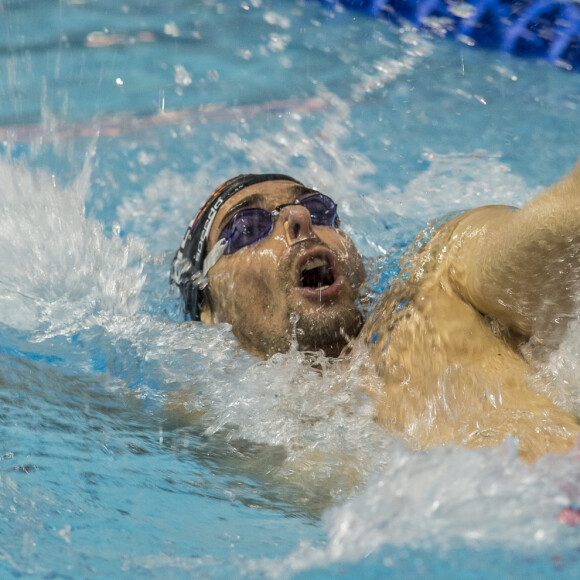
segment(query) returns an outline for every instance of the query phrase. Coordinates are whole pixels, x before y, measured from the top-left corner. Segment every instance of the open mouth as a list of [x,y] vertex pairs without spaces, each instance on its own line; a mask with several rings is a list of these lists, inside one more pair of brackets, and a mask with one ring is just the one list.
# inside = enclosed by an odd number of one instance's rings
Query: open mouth
[[322,249],[316,249],[303,255],[297,264],[296,279],[296,285],[300,290],[302,294],[317,300],[332,296],[338,292],[342,281],[342,277],[336,270],[334,260],[332,254],[326,250]]
[[305,288],[313,288],[319,290],[327,288],[333,284],[335,280],[334,272],[331,265],[328,260],[323,257],[312,257],[314,258],[307,259],[300,269],[300,287]]

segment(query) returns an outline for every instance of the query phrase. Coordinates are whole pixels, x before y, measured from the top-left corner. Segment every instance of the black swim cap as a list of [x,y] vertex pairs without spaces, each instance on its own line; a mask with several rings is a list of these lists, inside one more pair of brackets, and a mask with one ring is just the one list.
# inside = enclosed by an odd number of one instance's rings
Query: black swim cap
[[202,292],[207,284],[203,271],[203,266],[207,253],[207,241],[213,221],[220,207],[231,197],[245,188],[263,182],[281,180],[286,180],[302,185],[299,181],[289,176],[281,174],[243,174],[228,180],[215,190],[201,208],[189,225],[183,240],[173,260],[170,282],[178,286],[185,303],[185,309],[193,321],[200,321]]

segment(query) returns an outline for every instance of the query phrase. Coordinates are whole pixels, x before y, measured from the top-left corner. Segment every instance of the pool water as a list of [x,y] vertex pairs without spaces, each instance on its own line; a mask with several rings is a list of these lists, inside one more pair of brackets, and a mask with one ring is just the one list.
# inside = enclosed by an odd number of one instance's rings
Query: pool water
[[[191,217],[214,186],[241,172],[287,172],[336,198],[343,224],[366,259],[366,310],[397,272],[399,258],[421,228],[442,214],[487,203],[521,204],[567,170],[579,155],[580,76],[534,60],[519,60],[423,34],[315,1],[268,0],[222,1],[0,0],[0,357],[0,501],[2,506],[0,576],[4,578],[216,578],[245,577],[344,578],[408,577],[475,578],[523,576],[577,578],[580,573],[580,455],[547,456],[531,466],[518,461],[514,440],[484,451],[449,447],[412,453],[373,423],[371,402],[358,390],[356,369],[343,375],[326,360],[291,352],[260,362],[239,349],[227,325],[211,327],[185,321],[179,297],[168,285],[170,262]],[[575,323],[544,371],[551,375],[559,404],[580,412],[580,327]]]

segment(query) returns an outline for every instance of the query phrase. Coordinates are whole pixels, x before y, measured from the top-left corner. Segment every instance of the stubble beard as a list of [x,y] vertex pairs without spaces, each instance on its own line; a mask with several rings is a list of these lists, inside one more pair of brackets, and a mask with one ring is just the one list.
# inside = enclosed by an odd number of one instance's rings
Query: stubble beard
[[324,306],[317,311],[305,311],[299,308],[289,316],[291,336],[295,341],[299,350],[304,351],[323,351],[328,357],[338,357],[347,344],[358,335],[363,324],[362,314],[354,304],[350,306],[340,305]]

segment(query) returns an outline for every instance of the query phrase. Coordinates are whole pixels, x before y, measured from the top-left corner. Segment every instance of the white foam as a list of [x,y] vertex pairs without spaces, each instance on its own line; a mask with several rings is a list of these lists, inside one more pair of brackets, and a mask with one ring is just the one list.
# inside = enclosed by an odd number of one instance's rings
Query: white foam
[[287,577],[297,572],[340,562],[355,562],[388,546],[437,551],[455,550],[462,547],[496,547],[528,553],[548,552],[552,549],[565,550],[578,544],[578,532],[558,520],[561,509],[580,499],[580,457],[578,452],[564,456],[546,456],[533,465],[524,464],[518,459],[515,441],[507,441],[497,448],[477,451],[448,447],[441,447],[424,453],[410,453],[393,444],[388,447],[389,465],[383,472],[373,478],[359,496],[327,512],[323,521],[329,538],[324,548],[305,543],[285,559],[256,561],[249,564],[252,571],[260,571],[271,577]]
[[292,350],[287,353],[273,356],[270,360],[231,367],[201,382],[195,396],[209,408],[207,434],[212,434],[225,428],[229,429],[229,437],[284,447],[287,459],[279,472],[280,479],[305,487],[316,485],[336,499],[348,497],[372,473],[384,465],[384,450],[386,434],[373,420],[373,404],[359,388],[356,370],[347,370],[320,355],[308,355]]
[[146,255],[143,244],[131,238],[124,240],[115,232],[110,238],[104,234],[102,224],[85,216],[84,201],[90,183],[90,165],[88,161],[79,176],[73,183],[63,186],[59,184],[55,175],[41,169],[33,169],[24,162],[1,158],[0,163],[0,179],[2,195],[0,242],[0,322],[16,328],[32,330],[41,328],[50,333],[62,327],[70,327],[83,322],[89,315],[102,313],[130,315],[138,310],[140,291],[144,281],[140,260]]
[[555,351],[550,354],[549,360],[541,372],[543,378],[548,378],[549,381],[543,392],[558,404],[580,416],[580,322],[576,319],[570,323],[563,341]]

